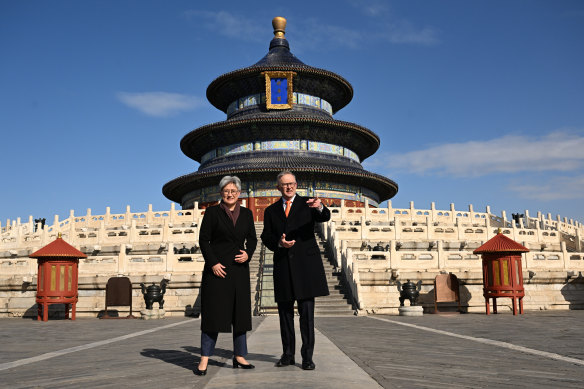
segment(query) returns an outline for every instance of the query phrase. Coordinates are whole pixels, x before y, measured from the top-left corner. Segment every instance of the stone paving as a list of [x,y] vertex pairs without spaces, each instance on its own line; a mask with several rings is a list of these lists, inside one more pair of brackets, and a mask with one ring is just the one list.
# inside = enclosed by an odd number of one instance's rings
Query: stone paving
[[508,313],[487,316],[483,314],[425,315],[421,317],[377,316],[321,316],[316,318],[317,336],[314,360],[317,367],[315,371],[303,371],[300,367],[300,336],[297,337],[297,365],[283,368],[273,367],[281,352],[277,316],[253,317],[253,331],[248,334],[249,361],[257,365],[255,370],[231,369],[231,335],[220,334],[215,357],[211,361],[207,376],[198,378],[191,372],[199,357],[200,319],[184,318],[167,318],[163,320],[104,320],[80,318],[75,321],[55,320],[44,322],[28,319],[0,319],[0,388],[117,388],[121,387],[150,388],[351,388],[435,388],[442,387],[465,388],[495,388],[518,387],[540,388],[561,387],[584,388],[584,311],[537,311],[514,317]]

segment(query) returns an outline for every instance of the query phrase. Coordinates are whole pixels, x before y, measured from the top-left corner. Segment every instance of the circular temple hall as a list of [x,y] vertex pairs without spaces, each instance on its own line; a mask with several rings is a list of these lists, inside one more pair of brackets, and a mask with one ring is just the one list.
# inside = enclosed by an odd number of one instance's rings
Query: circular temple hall
[[349,82],[335,73],[306,65],[291,53],[285,34],[286,19],[279,17],[273,19],[274,35],[267,54],[254,65],[227,73],[214,80],[207,88],[207,97],[213,106],[227,114],[226,120],[197,128],[184,136],[180,144],[182,153],[201,164],[197,171],[171,180],[163,186],[163,195],[187,209],[197,206],[203,208],[218,202],[220,197],[217,185],[224,175],[237,175],[242,181],[242,198],[253,212],[256,221],[263,220],[263,210],[281,196],[276,187],[276,177],[279,172],[289,170],[296,175],[299,195],[312,197],[318,196],[329,206],[340,205],[342,199],[347,206],[376,206],[397,194],[398,186],[394,181],[363,169],[361,162],[375,153],[379,147],[380,139],[374,132],[360,125],[334,119],[333,115],[349,103],[353,95],[353,88]]

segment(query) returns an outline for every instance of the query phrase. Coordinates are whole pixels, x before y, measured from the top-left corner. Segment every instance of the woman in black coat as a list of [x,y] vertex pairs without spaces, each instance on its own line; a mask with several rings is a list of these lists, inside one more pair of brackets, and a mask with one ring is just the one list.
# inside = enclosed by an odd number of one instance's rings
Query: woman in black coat
[[213,353],[217,338],[219,332],[233,332],[234,353],[233,368],[251,369],[255,367],[244,360],[247,354],[246,331],[251,330],[251,308],[249,263],[257,244],[257,239],[252,212],[238,204],[241,187],[241,181],[236,176],[225,176],[220,182],[221,201],[219,205],[207,208],[200,228],[199,243],[205,262],[201,287],[201,360],[195,370],[196,375],[205,375],[209,358]]

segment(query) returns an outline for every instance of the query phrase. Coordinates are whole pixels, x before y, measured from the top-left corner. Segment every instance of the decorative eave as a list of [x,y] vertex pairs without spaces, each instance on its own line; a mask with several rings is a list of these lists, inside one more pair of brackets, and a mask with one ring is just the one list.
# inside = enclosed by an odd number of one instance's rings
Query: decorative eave
[[[215,123],[200,127],[184,136],[180,143],[181,149],[186,156],[200,163],[202,155],[215,148],[243,142],[249,142],[257,140],[280,139],[304,139],[318,141],[340,145],[354,151],[362,161],[376,152],[380,144],[380,139],[374,132],[362,126],[345,121],[320,119],[308,117],[282,117],[270,118],[258,118],[231,120]],[[274,129],[280,127],[284,130],[279,133]]]
[[207,99],[218,109],[226,113],[228,105],[239,98],[253,94],[265,92],[265,80],[261,73],[268,71],[296,72],[294,79],[294,91],[321,97],[330,103],[334,112],[340,110],[350,102],[353,96],[353,89],[350,83],[342,77],[333,72],[301,64],[287,64],[285,65],[257,66],[255,65],[223,74],[210,83],[207,89]]
[[398,190],[398,184],[383,176],[363,170],[349,168],[345,169],[314,166],[300,166],[296,167],[282,166],[267,167],[250,169],[249,167],[242,168],[214,169],[203,172],[196,172],[178,177],[164,185],[162,192],[169,199],[181,204],[183,197],[194,190],[218,184],[220,179],[225,175],[236,175],[243,181],[251,181],[258,178],[274,180],[278,173],[284,170],[291,170],[301,179],[308,177],[321,180],[326,176],[326,181],[330,181],[356,185],[364,187],[378,194],[380,201],[384,201],[394,197]]
[[529,252],[529,249],[509,238],[500,232],[496,236],[489,240],[479,247],[473,251],[473,254],[494,253],[503,253],[507,252],[518,253]]

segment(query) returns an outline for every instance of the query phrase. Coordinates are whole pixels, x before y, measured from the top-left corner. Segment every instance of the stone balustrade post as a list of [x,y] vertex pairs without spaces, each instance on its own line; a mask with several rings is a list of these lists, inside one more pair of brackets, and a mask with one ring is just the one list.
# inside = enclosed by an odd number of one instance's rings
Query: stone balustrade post
[[[335,239],[335,246],[337,249],[337,255],[340,254],[344,253],[347,249],[347,241],[345,240],[341,240],[340,244],[340,248],[339,250],[338,243]],[[339,262],[337,259],[337,264],[338,266]],[[341,261],[342,263],[342,260]]]
[[436,219],[436,209],[435,202],[431,202],[430,213],[430,217],[432,222],[434,222]]
[[77,240],[76,229],[76,224],[77,224],[75,220],[74,210],[70,210],[69,221],[69,234],[70,244],[74,244]]
[[137,221],[134,219],[132,219],[131,222],[129,237],[129,243],[133,243],[137,241],[138,241],[137,235],[138,235],[137,225]]
[[98,245],[104,245],[107,241],[108,237],[105,228],[106,219],[99,221],[99,229],[97,232],[97,237]]
[[437,257],[438,267],[441,271],[446,269],[446,265],[445,261],[446,257],[444,250],[444,244],[443,240],[438,240],[437,243]]
[[154,219],[154,216],[152,208],[152,204],[148,204],[148,209],[146,215],[146,223],[149,224],[153,223]]
[[561,240],[560,244],[562,256],[563,265],[564,269],[568,269],[569,267],[569,261],[570,261],[569,257],[570,257],[567,250],[566,242],[562,241]]
[[452,203],[450,205],[450,217],[452,222],[454,223],[456,220],[456,214],[455,205],[456,204]]
[[[169,215],[168,219],[168,223],[173,224],[175,221],[176,210],[175,209],[175,203],[171,201]],[[193,210],[196,211],[196,208]]]
[[118,274],[126,274],[127,264],[126,244],[121,244],[120,247],[120,251],[118,257]]
[[38,223],[39,227],[40,234],[41,240],[39,247],[44,247],[47,243],[48,245],[48,227],[47,225],[43,226],[42,227],[41,223]]
[[394,223],[395,237],[396,241],[397,239],[401,239],[402,227],[401,225],[398,225],[398,217],[396,216],[395,215],[393,219]]
[[346,269],[346,270],[350,270],[352,266],[353,258],[352,253],[352,249],[347,247],[345,251],[343,251],[345,258],[344,264],[343,264]]
[[433,225],[431,221],[431,216],[427,216],[426,219],[426,239],[432,239],[434,235],[434,230]]
[[22,227],[20,224],[20,218],[17,219],[18,223],[17,226],[15,229],[15,235],[17,247],[21,247],[23,242],[23,238]]
[[54,233],[61,232],[61,229],[59,225],[59,215],[54,215],[54,219],[53,223]]

